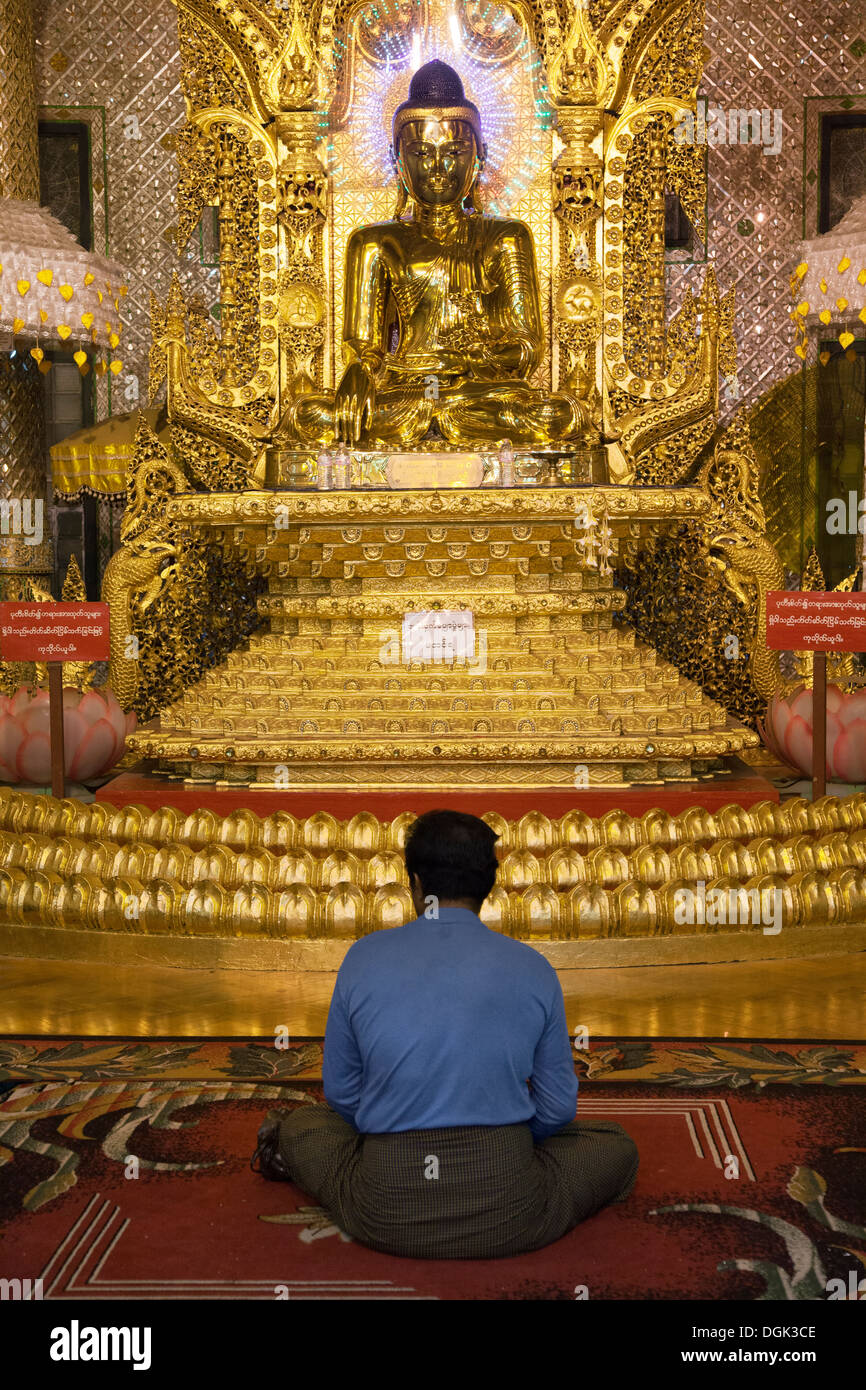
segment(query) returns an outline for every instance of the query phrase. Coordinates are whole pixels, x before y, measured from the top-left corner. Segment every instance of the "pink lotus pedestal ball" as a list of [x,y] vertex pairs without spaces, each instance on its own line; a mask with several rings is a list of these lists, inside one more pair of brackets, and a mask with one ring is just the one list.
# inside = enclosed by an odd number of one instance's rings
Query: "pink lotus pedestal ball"
[[[866,689],[847,695],[837,685],[827,684],[827,777],[831,780],[857,784],[866,782]],[[807,775],[812,776],[813,691],[809,688],[799,687],[786,697],[774,696],[768,708],[766,727],[760,731],[772,752]]]
[[[123,754],[126,738],[136,725],[135,713],[125,714],[109,687],[83,693],[69,686],[63,690],[65,763],[65,774],[76,782],[103,774],[111,768]],[[10,697],[0,695],[0,783],[48,784],[51,778],[49,694],[23,685]]]

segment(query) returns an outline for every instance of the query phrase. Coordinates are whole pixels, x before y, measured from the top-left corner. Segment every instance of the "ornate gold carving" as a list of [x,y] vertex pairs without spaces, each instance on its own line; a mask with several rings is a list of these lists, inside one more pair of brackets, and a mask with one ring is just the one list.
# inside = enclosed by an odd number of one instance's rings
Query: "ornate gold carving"
[[34,44],[32,10],[26,0],[2,0],[0,7],[0,48],[4,85],[3,109],[0,115],[0,193],[3,197],[24,200],[38,200],[40,184],[34,81]]
[[155,601],[160,590],[177,572],[176,562],[177,546],[166,535],[162,510],[168,493],[186,485],[186,480],[168,459],[167,452],[142,420],[136,438],[136,457],[129,475],[129,504],[121,525],[121,546],[110,559],[103,578],[102,597],[110,608],[111,657],[109,671],[109,683],[122,707],[129,709],[135,701],[140,671],[138,644],[134,630],[137,621]]
[[753,686],[763,701],[769,700],[782,684],[778,652],[768,650],[766,628],[766,593],[784,587],[784,573],[781,561],[766,533],[766,524],[758,493],[759,482],[756,462],[745,423],[736,422],[706,469],[704,482],[716,506],[716,522],[708,524],[710,557],[721,565],[726,584],[748,611],[750,626],[750,667]]
[[323,320],[324,308],[321,296],[315,286],[302,282],[297,282],[287,285],[280,297],[279,306],[281,323],[290,328],[311,328],[316,326]]
[[575,107],[579,106],[603,108],[611,97],[616,84],[616,70],[610,58],[600,47],[584,6],[579,4],[574,7],[574,16],[571,27],[562,46],[548,67],[549,83],[554,98],[560,106]]
[[[248,490],[239,494],[180,495],[170,500],[166,511],[170,519],[205,526],[248,524],[274,527],[277,516],[301,523],[325,520],[349,525],[367,520],[391,522],[395,519],[439,519],[444,523],[468,519],[508,522],[557,519],[568,525],[573,539],[575,514],[591,499],[596,512],[607,511],[611,522],[635,522],[651,526],[707,514],[712,504],[703,489],[692,487],[675,490],[650,486],[632,490],[611,486],[594,488],[589,494],[579,488],[459,489],[436,491],[419,489],[408,492],[277,492]],[[359,528],[356,535],[344,537],[347,544],[356,544],[362,534]],[[528,530],[514,539],[529,540]]]
[[632,575],[626,612],[642,637],[675,660],[681,670],[700,682],[706,691],[750,724],[781,684],[778,654],[766,649],[766,592],[785,586],[782,564],[769,538],[759,494],[760,477],[745,418],[737,417],[699,473],[699,481],[706,490],[710,508],[697,525],[687,524],[676,534],[652,544],[639,564],[630,556],[624,557]]

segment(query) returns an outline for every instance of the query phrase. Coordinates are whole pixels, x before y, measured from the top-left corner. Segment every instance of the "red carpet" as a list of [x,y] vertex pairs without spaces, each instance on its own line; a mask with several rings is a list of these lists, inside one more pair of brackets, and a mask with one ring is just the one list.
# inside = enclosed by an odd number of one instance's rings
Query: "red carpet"
[[[635,1193],[541,1252],[500,1261],[420,1262],[376,1254],[345,1238],[294,1185],[268,1183],[247,1168],[258,1124],[267,1108],[316,1102],[320,1087],[298,1075],[311,1069],[313,1041],[298,1044],[294,1081],[241,1080],[267,1063],[263,1044],[222,1043],[40,1042],[0,1042],[6,1074],[54,1066],[58,1049],[77,1050],[84,1081],[9,1083],[0,1110],[2,1265],[22,1278],[43,1277],[45,1298],[274,1298],[277,1287],[292,1299],[573,1299],[582,1285],[591,1299],[827,1299],[827,1280],[863,1276],[866,1263],[866,1117],[859,1083],[866,1079],[863,1048],[854,1044],[602,1043],[589,1055],[606,1081],[583,1081],[578,1113],[617,1120],[634,1136],[642,1156]],[[124,1080],[123,1068],[140,1076],[166,1063],[194,1067],[198,1050],[202,1066],[232,1071],[234,1080]],[[118,1079],[95,1079],[106,1067]]]

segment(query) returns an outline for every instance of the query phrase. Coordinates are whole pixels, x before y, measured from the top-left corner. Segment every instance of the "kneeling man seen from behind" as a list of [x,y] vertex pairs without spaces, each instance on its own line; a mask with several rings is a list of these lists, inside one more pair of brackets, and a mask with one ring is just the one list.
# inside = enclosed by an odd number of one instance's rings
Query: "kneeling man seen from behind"
[[409,830],[404,854],[417,919],[400,928],[373,932],[353,944],[340,967],[327,1021],[323,1068],[325,1104],[304,1104],[290,1112],[270,1112],[261,1129],[253,1166],[266,1177],[290,1180],[324,1207],[342,1230],[373,1250],[417,1258],[490,1258],[514,1255],[544,1247],[633,1188],[638,1166],[637,1147],[616,1123],[576,1122],[577,1084],[562,991],[553,967],[530,946],[489,929],[478,915],[497,878],[496,835],[485,822],[471,815],[443,810],[423,814]]

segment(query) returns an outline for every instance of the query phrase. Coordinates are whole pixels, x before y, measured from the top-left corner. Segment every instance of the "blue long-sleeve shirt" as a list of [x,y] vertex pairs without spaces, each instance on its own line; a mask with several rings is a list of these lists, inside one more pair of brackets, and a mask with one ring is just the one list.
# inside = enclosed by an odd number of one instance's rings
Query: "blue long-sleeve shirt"
[[528,1123],[537,1143],[575,1118],[578,1089],[561,987],[551,964],[529,946],[488,929],[472,911],[456,908],[441,908],[438,919],[420,918],[400,928],[371,933],[352,945],[339,971],[327,1021],[323,1067],[324,1092],[328,1104],[361,1133],[382,1133],[418,1129]]

